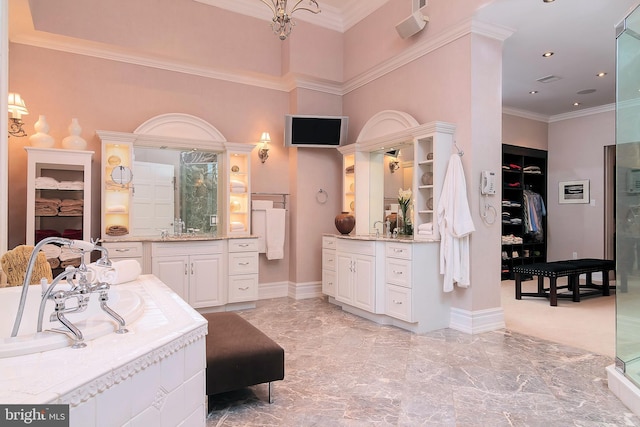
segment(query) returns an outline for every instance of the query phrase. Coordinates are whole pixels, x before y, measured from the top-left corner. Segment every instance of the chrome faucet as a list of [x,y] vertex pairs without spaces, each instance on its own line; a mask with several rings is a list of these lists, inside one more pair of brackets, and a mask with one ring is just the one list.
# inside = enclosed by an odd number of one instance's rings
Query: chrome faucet
[[377,225],[378,223],[384,227],[384,225],[382,221],[375,221],[373,225],[376,231],[376,238],[379,238],[380,236],[380,230],[378,230]]
[[[70,333],[74,343],[71,348],[78,348],[85,347],[82,332],[65,317],[65,313],[78,313],[86,310],[92,293],[100,293],[100,308],[118,323],[117,333],[129,332],[124,328],[125,320],[107,305],[109,284],[98,280],[88,280],[89,271],[84,261],[85,253],[97,250],[103,254],[95,265],[106,269],[111,267],[107,249],[97,245],[98,241],[87,242],[56,237],[50,237],[42,240],[34,247],[26,270],[18,311],[12,332],[11,337],[15,337],[18,333],[26,302],[26,298],[36,258],[41,247],[50,243],[55,243],[65,245],[80,252],[81,263],[77,268],[70,266],[52,280],[51,284],[46,287],[46,278],[41,281],[43,290],[38,317],[37,332],[42,332],[42,325],[46,301],[50,299],[55,302],[55,309],[50,317],[50,321],[58,320],[67,330],[52,329],[52,331],[66,334]],[[70,290],[54,290],[57,284],[64,279],[71,285]],[[77,300],[77,304],[71,308],[66,308],[66,301],[73,298]]]

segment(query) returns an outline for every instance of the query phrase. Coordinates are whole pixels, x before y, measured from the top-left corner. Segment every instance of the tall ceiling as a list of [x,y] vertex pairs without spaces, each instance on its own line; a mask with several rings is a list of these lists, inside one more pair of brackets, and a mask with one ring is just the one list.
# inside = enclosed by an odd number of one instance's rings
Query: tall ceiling
[[[616,51],[615,26],[639,4],[640,0],[558,0],[547,3],[542,0],[496,0],[478,12],[478,18],[483,21],[506,27],[514,31],[513,35],[505,41],[503,60],[503,106],[505,110],[546,120],[596,108],[610,108],[615,101],[615,55]],[[299,13],[296,18],[335,28],[347,29],[389,0],[317,0],[323,12],[319,15]],[[197,0],[218,5],[227,0]],[[244,2],[255,3],[259,0],[232,0],[236,5]],[[546,59],[541,55],[549,50],[555,53]],[[552,76],[550,83],[543,83],[537,80]],[[333,25],[329,25],[320,20],[320,15],[331,21]],[[606,73],[605,77],[595,77],[600,72]]]
[[[504,42],[503,59],[503,108],[508,112],[548,121],[595,109],[611,108],[615,101],[615,57],[616,51],[615,26],[639,4],[640,0],[557,0],[547,3],[542,0],[494,0],[477,12],[477,19],[511,29],[514,34]],[[319,15],[303,12],[296,13],[295,19],[308,21],[338,31],[345,31],[390,0],[317,0],[322,11]],[[193,0],[267,20],[272,16],[269,8],[258,0]],[[10,29],[26,27],[15,22],[25,19],[24,13],[20,15],[21,9],[25,9],[26,0],[12,0],[10,6]],[[549,50],[555,53],[546,59],[541,55]],[[552,82],[544,83],[538,80],[548,77]],[[429,14],[428,0],[424,13]],[[595,77],[600,72],[607,73],[602,77]],[[433,2],[450,0],[429,0]]]

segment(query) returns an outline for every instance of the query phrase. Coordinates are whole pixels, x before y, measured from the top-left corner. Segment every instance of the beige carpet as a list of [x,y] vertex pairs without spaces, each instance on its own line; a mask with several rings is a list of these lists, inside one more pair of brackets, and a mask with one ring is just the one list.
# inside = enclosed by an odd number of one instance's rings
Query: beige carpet
[[[520,300],[515,300],[515,288],[514,281],[501,281],[502,303],[507,328],[513,331],[587,350],[598,354],[615,357],[615,290],[610,297],[599,296],[584,298],[578,303],[572,302],[571,299],[559,298],[557,307],[550,307],[548,298],[524,297]],[[523,292],[535,292],[537,285],[537,280],[523,281]]]

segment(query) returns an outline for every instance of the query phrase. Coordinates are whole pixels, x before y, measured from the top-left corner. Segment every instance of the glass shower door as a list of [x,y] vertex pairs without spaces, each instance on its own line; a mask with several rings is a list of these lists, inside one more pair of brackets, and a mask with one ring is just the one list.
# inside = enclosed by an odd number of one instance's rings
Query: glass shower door
[[640,387],[640,8],[636,8],[617,29],[617,71],[616,128],[616,278],[616,366],[636,386]]

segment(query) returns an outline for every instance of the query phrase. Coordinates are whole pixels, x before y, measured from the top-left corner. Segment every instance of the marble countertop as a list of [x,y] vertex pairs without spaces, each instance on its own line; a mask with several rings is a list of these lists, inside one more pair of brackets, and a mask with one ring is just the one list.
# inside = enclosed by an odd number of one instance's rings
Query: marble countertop
[[441,240],[438,238],[433,238],[415,239],[414,237],[406,236],[401,236],[394,238],[390,238],[382,235],[378,236],[374,234],[368,235],[357,235],[329,234],[325,234],[325,236],[332,236],[337,238],[346,239],[356,240],[379,241],[391,242],[408,243],[414,244],[439,242]]
[[196,241],[211,241],[220,240],[243,239],[256,239],[259,237],[255,235],[231,236],[220,236],[209,234],[191,235],[186,234],[179,236],[170,236],[163,238],[160,236],[134,236],[112,237],[101,239],[101,242],[111,243],[128,242],[173,242]]

